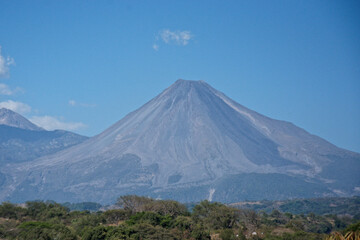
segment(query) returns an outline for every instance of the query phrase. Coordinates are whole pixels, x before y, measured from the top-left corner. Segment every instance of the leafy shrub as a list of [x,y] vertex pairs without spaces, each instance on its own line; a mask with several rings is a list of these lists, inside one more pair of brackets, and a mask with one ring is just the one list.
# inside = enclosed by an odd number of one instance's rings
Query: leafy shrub
[[44,239],[44,240],[51,239],[61,239],[72,240],[72,239],[76,240],[77,238],[76,236],[70,229],[63,225],[57,224],[54,225],[47,222],[24,222],[19,226],[20,232],[18,236],[18,239],[23,240]]

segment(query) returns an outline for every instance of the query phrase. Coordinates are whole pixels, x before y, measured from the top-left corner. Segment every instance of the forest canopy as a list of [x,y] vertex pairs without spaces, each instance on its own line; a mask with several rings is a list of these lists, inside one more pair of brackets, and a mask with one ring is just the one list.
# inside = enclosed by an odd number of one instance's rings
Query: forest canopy
[[[120,196],[113,209],[93,212],[86,210],[71,210],[67,207],[72,205],[68,203],[62,205],[55,202],[32,201],[20,205],[4,202],[0,206],[0,239],[7,239],[112,239],[228,239],[262,239],[266,240],[297,239],[337,239],[333,237],[349,234],[359,234],[360,224],[359,220],[348,214],[338,215],[334,214],[326,215],[318,215],[313,213],[303,214],[295,214],[274,209],[270,212],[236,208],[216,202],[210,202],[206,200],[194,205],[191,212],[184,204],[171,200],[157,200],[146,197],[133,195]],[[92,204],[86,203],[91,207],[97,207]]]

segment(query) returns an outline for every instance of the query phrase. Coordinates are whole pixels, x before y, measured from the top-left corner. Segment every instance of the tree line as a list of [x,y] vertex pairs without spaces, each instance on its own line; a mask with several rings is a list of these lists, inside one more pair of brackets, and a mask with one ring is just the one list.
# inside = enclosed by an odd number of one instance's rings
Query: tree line
[[294,240],[313,239],[359,239],[360,222],[348,215],[331,215],[321,216],[313,213],[305,214],[297,214],[285,213],[275,210],[269,213],[262,211],[258,212],[248,209],[238,209],[216,202],[203,201],[195,205],[190,212],[184,204],[171,200],[157,200],[146,197],[131,195],[126,195],[119,198],[116,204],[116,209],[95,212],[85,211],[71,211],[66,207],[55,202],[31,201],[21,205],[5,202],[0,205],[0,239],[59,239],[70,240],[74,239],[95,240],[135,239],[139,240],[146,239],[212,239],[216,240],[247,239],[281,240],[290,239]]

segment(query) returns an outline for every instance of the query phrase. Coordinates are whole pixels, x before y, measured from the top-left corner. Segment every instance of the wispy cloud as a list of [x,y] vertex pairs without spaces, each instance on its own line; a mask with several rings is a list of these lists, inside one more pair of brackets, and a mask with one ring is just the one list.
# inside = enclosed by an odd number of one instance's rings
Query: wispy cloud
[[0,95],[13,95],[14,91],[13,93],[13,90],[10,89],[8,85],[1,83],[0,84]]
[[190,31],[171,31],[167,29],[160,31],[160,36],[163,41],[168,44],[172,44],[183,45],[183,46],[187,45],[193,36],[192,35]]
[[13,58],[8,56],[6,57],[3,56],[1,52],[1,45],[0,47],[0,77],[8,77],[9,75],[9,66],[16,64]]
[[160,50],[159,49],[159,45],[155,44],[153,44],[153,49],[156,51]]
[[176,45],[185,46],[188,44],[191,39],[193,39],[193,34],[189,31],[179,31],[181,30],[172,31],[168,29],[163,29],[165,30],[160,31],[158,35],[155,38],[156,42],[152,46],[155,51],[158,51],[160,46],[159,46],[158,42],[160,39],[163,43],[168,44]]
[[11,89],[8,85],[1,83],[0,84],[0,95],[6,95],[8,96],[16,94],[17,93],[22,92],[24,91],[20,88]]
[[54,130],[59,129],[71,131],[77,130],[86,127],[85,123],[79,122],[66,122],[62,119],[56,118],[58,117],[46,116],[34,116],[29,119],[29,120],[39,126],[47,130]]
[[6,101],[0,102],[0,108],[6,108],[11,110],[20,114],[24,114],[32,112],[31,111],[31,107],[28,105],[24,103],[10,100]]
[[69,105],[74,107],[78,106],[79,107],[96,107],[96,104],[81,103],[74,100],[69,100],[68,103]]
[[70,106],[76,106],[76,101],[74,100],[69,100],[69,102],[68,102]]

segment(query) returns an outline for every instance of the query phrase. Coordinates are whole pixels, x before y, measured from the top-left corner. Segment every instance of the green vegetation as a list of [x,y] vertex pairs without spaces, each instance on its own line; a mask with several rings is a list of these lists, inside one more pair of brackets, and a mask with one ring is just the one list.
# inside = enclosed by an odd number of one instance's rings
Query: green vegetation
[[83,211],[87,210],[93,212],[99,211],[101,209],[102,205],[98,203],[90,202],[72,203],[66,202],[62,204],[62,205],[67,208],[71,210],[70,211],[78,210],[79,211]]
[[[250,239],[276,240],[299,239],[345,239],[349,236],[359,236],[360,224],[355,218],[349,215],[337,215],[333,214],[320,216],[313,213],[301,214],[285,213],[276,209],[270,212],[261,211],[257,212],[250,209],[238,209],[215,202],[203,201],[193,207],[190,213],[183,204],[170,200],[155,200],[150,198],[131,195],[119,197],[116,205],[117,209],[113,209],[101,212],[82,211],[76,210],[72,211],[63,205],[53,202],[43,202],[39,201],[29,202],[23,205],[17,205],[5,202],[0,205],[0,239],[62,239],[66,240],[79,239],[93,240],[136,239],[209,239],[226,240],[239,239],[243,240]],[[92,207],[99,207],[91,203],[85,203],[77,206],[82,209],[85,205]]]
[[268,213],[276,209],[283,212],[287,212],[295,214],[305,214],[314,213],[320,215],[330,215],[328,214],[341,215],[348,214],[356,219],[360,220],[360,197],[358,196],[347,198],[336,197],[328,198],[301,199],[278,201],[270,201],[266,200],[260,201],[252,201],[242,202],[230,204],[232,206],[237,208],[241,208],[252,209],[258,211],[264,211]]

